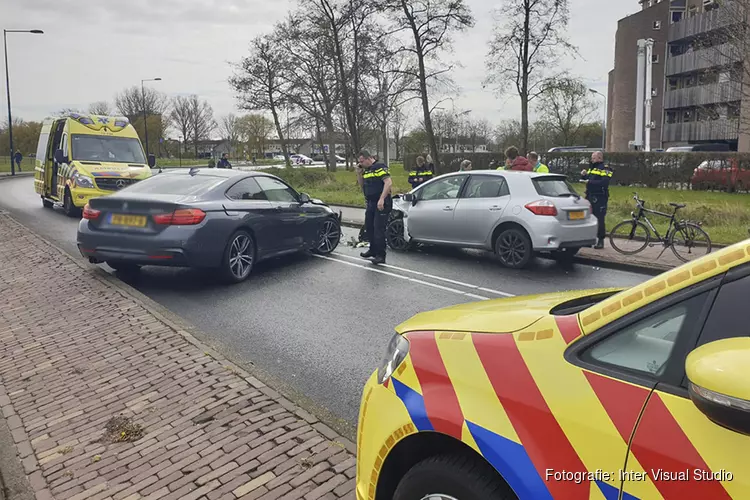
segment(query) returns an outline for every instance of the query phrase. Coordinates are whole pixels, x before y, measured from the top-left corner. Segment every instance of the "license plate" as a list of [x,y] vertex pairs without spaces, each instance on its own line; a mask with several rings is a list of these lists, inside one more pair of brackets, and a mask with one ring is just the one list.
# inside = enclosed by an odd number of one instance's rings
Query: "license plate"
[[113,214],[110,221],[112,225],[124,226],[133,227],[145,227],[148,219],[144,216],[136,215],[129,215]]
[[570,211],[572,212],[568,212],[569,216],[569,220],[580,220],[585,218],[585,212],[583,211]]

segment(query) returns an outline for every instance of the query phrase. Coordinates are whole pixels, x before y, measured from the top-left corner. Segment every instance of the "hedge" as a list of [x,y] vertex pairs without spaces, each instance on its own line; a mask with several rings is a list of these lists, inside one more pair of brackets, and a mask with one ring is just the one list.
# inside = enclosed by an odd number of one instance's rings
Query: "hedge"
[[[679,153],[625,152],[627,153],[605,153],[605,161],[614,171],[612,182],[618,185],[656,187],[679,189],[709,189],[746,192],[750,189],[750,154],[710,152]],[[573,180],[579,179],[581,170],[589,167],[591,153],[541,153],[542,161],[549,166],[551,172],[564,174]],[[486,169],[504,164],[505,158],[502,153],[467,153],[465,154],[444,154],[440,156],[441,165],[436,168],[439,174],[458,171],[462,160],[470,159],[474,170]],[[720,162],[713,162],[714,169],[709,176],[694,177],[697,167],[705,161],[724,160]],[[406,155],[404,169],[415,165],[417,154]]]

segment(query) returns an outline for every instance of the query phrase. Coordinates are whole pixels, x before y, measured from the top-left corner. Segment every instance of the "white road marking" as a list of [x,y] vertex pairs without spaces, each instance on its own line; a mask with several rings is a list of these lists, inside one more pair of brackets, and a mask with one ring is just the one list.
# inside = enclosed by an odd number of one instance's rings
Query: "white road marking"
[[[435,280],[471,289],[476,291],[480,291],[504,297],[514,297],[515,295],[508,293],[467,283],[454,280],[409,269],[386,264],[383,264],[379,266],[382,267],[416,275]],[[365,262],[369,263],[371,261],[337,252],[333,252],[334,255],[360,262]]]
[[358,264],[327,256],[317,255],[313,255],[315,257],[358,268],[396,278],[434,288],[471,298],[481,300],[490,300],[490,298],[482,295],[474,294],[456,289],[405,276],[385,271],[377,268],[372,263],[368,266]]

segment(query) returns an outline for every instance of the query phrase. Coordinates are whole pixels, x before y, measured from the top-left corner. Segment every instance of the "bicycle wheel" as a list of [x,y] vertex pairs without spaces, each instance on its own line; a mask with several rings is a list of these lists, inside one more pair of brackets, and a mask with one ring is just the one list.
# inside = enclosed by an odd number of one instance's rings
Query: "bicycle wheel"
[[631,220],[626,220],[616,225],[610,232],[610,245],[618,252],[625,255],[632,255],[641,252],[648,246],[651,237],[649,228],[639,221]]
[[711,252],[712,247],[709,235],[697,224],[689,222],[677,224],[670,236],[670,247],[677,258],[684,262],[689,262],[705,255]]

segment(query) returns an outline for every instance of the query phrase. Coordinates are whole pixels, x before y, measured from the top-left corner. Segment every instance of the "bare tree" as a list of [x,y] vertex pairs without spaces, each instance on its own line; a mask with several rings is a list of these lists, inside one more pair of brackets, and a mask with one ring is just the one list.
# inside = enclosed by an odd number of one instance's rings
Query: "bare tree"
[[144,108],[146,115],[163,115],[169,110],[170,101],[166,94],[152,88],[146,88],[142,90],[140,86],[133,86],[123,90],[115,96],[115,106],[121,115],[128,117],[132,121],[144,114]]
[[279,115],[284,106],[288,105],[286,98],[286,82],[282,74],[291,69],[284,57],[284,52],[278,48],[274,35],[284,35],[277,26],[275,34],[256,37],[251,43],[250,54],[239,62],[236,74],[228,80],[235,92],[241,109],[253,111],[270,111],[287,163],[289,165],[289,149],[286,136],[282,127]]
[[570,77],[563,77],[547,84],[544,92],[540,95],[537,108],[543,113],[550,124],[555,135],[556,142],[561,146],[573,145],[578,137],[582,127],[590,120],[597,107],[591,96],[591,92],[582,80]]
[[107,101],[98,101],[91,104],[88,109],[89,113],[97,115],[108,116],[112,114],[112,108]]
[[413,56],[415,62],[412,75],[417,83],[417,94],[421,100],[425,131],[434,163],[439,166],[439,152],[432,124],[431,115],[433,109],[430,104],[429,89],[436,79],[450,71],[452,67],[440,61],[440,54],[452,48],[451,36],[455,33],[473,26],[474,22],[470,9],[463,0],[382,0],[382,7],[393,17],[396,29],[408,33],[412,42],[408,47],[403,48]]
[[390,125],[395,147],[395,157],[397,161],[402,159],[402,142],[406,131],[407,123],[406,116],[402,107],[400,106],[395,108],[391,114]]
[[484,83],[494,85],[499,93],[506,93],[509,87],[507,82],[513,82],[515,90],[521,101],[521,149],[524,154],[528,151],[529,133],[529,103],[542,94],[546,83],[551,76],[549,73],[559,67],[561,57],[565,54],[575,54],[575,48],[567,41],[566,34],[569,16],[567,0],[504,0],[503,5],[496,13],[497,23],[493,37],[489,44],[488,63],[490,75]]
[[247,144],[249,149],[257,154],[262,155],[265,149],[268,140],[274,129],[274,123],[265,116],[261,114],[248,114],[237,118],[237,126],[238,137]]
[[194,147],[194,151],[197,158],[198,154],[198,143],[203,140],[209,140],[211,133],[216,129],[216,123],[213,116],[213,110],[206,100],[202,100],[194,94],[188,97],[190,118],[190,134]]
[[231,113],[222,117],[218,125],[221,136],[230,143],[230,147],[234,150],[238,144],[240,135],[240,119],[235,115]]
[[176,96],[172,99],[170,116],[171,122],[181,135],[183,146],[192,139],[192,125],[191,101],[189,97],[185,96]]

